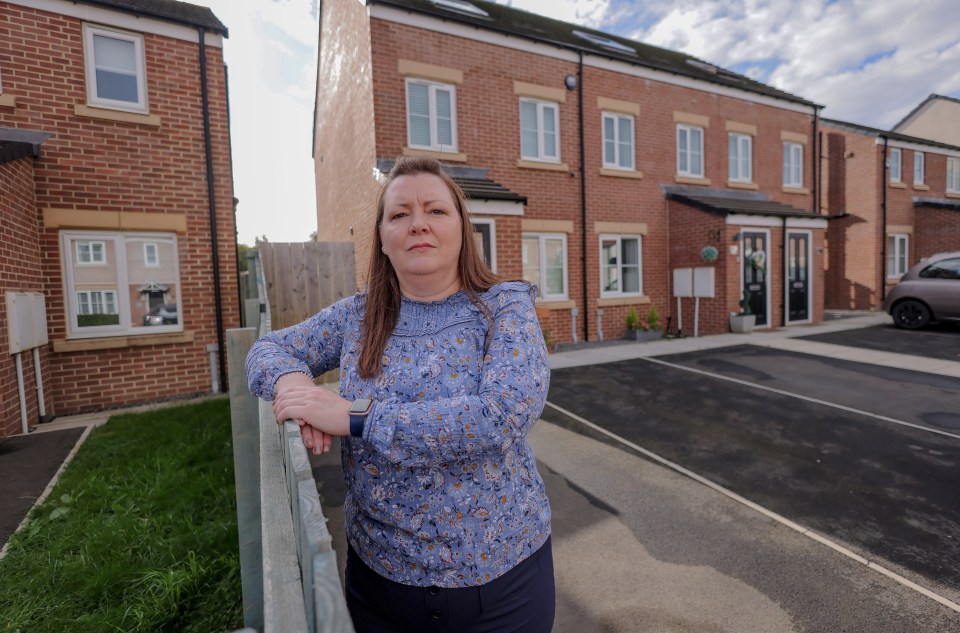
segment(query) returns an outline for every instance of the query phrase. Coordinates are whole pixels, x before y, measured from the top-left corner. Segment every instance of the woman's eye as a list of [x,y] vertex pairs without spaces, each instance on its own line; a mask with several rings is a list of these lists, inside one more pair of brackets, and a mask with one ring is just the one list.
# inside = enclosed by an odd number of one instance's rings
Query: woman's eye
[[438,208],[434,209],[433,209],[429,212],[432,214],[437,214],[441,215],[445,214],[445,210]]
[[399,213],[392,214],[389,219],[392,221],[395,220],[404,218],[407,214],[404,212],[397,212]]

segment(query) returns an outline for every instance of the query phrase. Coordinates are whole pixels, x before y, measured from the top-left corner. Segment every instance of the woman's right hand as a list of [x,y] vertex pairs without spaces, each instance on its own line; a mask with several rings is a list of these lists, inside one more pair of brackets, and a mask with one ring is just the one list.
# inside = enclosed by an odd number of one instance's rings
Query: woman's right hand
[[[317,455],[331,451],[332,435],[315,428],[304,420],[295,419],[299,426],[303,442],[306,448]],[[320,388],[305,374],[297,372],[283,375],[276,382],[275,387],[274,402],[283,393],[292,389],[301,387]],[[277,418],[278,424],[286,421]],[[273,411],[276,415],[276,407]]]

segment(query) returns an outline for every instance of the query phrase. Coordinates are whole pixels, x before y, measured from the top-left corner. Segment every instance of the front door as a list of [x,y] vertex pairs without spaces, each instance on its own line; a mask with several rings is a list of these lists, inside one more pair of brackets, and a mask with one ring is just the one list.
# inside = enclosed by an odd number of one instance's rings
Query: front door
[[788,307],[789,321],[809,321],[809,283],[810,273],[808,252],[809,254],[810,235],[806,233],[789,233],[788,238]]
[[768,235],[764,232],[746,232],[742,232],[743,259],[743,288],[749,292],[749,302],[751,310],[755,317],[755,325],[760,326],[768,325],[767,304],[767,281],[766,277],[768,248]]

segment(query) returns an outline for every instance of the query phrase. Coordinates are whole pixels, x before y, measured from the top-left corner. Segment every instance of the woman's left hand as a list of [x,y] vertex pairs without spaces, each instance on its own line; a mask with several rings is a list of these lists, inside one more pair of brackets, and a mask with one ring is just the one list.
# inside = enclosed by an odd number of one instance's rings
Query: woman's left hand
[[351,403],[321,386],[303,386],[297,385],[285,390],[277,396],[273,403],[273,411],[278,421],[291,419],[301,421],[317,430],[330,435],[349,436],[349,409]]

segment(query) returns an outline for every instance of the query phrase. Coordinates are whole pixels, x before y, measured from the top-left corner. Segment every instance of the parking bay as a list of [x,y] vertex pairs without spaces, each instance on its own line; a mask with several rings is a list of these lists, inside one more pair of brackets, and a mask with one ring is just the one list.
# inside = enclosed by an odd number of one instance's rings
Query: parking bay
[[[549,401],[841,544],[867,558],[892,567],[916,582],[956,599],[960,588],[960,569],[953,563],[960,558],[960,474],[957,469],[960,439],[960,379],[744,345],[713,350],[552,371]],[[586,434],[595,434],[569,420],[563,424]]]

